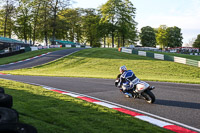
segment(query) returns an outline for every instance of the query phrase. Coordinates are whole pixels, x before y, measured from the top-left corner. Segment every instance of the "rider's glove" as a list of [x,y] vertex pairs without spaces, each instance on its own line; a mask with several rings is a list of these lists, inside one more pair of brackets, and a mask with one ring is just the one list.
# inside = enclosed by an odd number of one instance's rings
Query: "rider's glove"
[[115,86],[118,87],[119,80],[116,80],[115,82]]

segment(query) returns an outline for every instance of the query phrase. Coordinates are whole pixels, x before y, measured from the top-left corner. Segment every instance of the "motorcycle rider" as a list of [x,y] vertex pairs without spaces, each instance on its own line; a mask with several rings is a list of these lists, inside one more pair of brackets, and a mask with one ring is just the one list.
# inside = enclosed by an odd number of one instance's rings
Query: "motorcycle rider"
[[119,69],[119,70],[121,74],[119,78],[119,80],[118,84],[115,85],[120,88],[123,88],[119,90],[122,91],[126,96],[127,97],[131,98],[132,96],[132,94],[130,92],[135,90],[135,88],[138,82],[139,84],[140,80],[140,79],[136,77],[133,71],[131,70],[127,70],[126,66],[121,66]]
[[[143,82],[138,78],[137,78],[132,70],[127,70],[126,66],[121,66],[119,69],[119,70],[121,74],[119,75],[118,76],[119,81],[115,83],[116,87],[123,88],[119,90],[124,93],[126,97],[130,98],[133,97],[135,98],[135,95],[132,94],[135,94],[130,92],[132,92],[136,89],[136,85],[139,84],[140,84]],[[153,89],[156,87],[152,86],[148,86],[151,88],[149,89]],[[144,84],[144,81],[143,83]]]

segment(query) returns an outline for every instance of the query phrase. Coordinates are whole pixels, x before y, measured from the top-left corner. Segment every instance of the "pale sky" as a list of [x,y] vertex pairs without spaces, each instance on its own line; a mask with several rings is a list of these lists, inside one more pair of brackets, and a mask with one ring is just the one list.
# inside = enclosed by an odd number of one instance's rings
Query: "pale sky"
[[[181,28],[181,31],[183,35],[183,44],[187,43],[194,38],[197,38],[197,35],[200,34],[200,0],[130,0],[133,4],[136,9],[136,19],[135,19],[138,24],[137,27],[139,31],[142,27],[146,26],[150,26],[154,28],[158,28],[161,25],[165,25],[169,27],[177,26],[177,27]],[[74,0],[77,2],[72,5],[73,7],[90,8],[97,8],[103,4],[104,4],[108,1],[106,0]]]

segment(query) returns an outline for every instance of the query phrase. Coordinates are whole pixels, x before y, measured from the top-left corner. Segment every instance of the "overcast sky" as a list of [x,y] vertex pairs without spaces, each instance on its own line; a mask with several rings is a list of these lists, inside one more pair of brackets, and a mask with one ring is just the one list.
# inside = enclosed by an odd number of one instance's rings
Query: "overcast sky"
[[[188,43],[192,38],[196,38],[199,33],[200,35],[200,0],[130,0],[134,5],[136,9],[136,21],[139,25],[137,27],[140,31],[141,27],[148,26],[150,26],[154,28],[158,28],[161,25],[165,25],[169,27],[176,26],[180,28],[181,28],[183,36],[183,44]],[[106,0],[74,0],[77,2],[73,4],[73,7],[90,8],[96,8],[103,4],[104,4],[108,1]]]

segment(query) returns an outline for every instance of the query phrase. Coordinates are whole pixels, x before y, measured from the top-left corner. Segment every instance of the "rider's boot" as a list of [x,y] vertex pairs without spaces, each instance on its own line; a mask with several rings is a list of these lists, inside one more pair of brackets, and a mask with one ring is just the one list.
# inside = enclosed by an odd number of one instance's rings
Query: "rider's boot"
[[127,92],[124,93],[127,98],[132,98],[132,94]]
[[132,95],[134,99],[137,97],[137,96],[134,92]]

